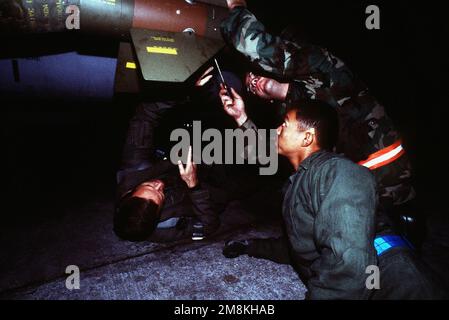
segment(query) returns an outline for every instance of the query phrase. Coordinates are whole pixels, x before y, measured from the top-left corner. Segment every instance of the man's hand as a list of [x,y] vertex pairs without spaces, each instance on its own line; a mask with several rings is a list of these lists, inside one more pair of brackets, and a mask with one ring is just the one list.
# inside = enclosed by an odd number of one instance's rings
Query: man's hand
[[198,185],[197,172],[197,168],[195,163],[193,162],[192,157],[192,147],[190,146],[189,148],[186,166],[185,169],[181,161],[178,161],[178,166],[181,178],[187,184],[188,188],[193,188]]
[[229,97],[227,91],[222,83],[220,86],[221,89],[219,95],[222,103],[227,114],[231,116],[237,123],[239,127],[244,123],[245,123],[248,118],[246,114],[244,101],[240,95],[238,95],[236,91],[231,87],[230,89],[233,97]]
[[236,7],[240,6],[247,7],[246,1],[244,0],[227,0],[227,4],[229,9],[231,10]]
[[226,242],[222,252],[225,257],[228,258],[235,258],[241,255],[246,254],[247,254],[247,248],[249,244],[248,240],[235,241],[237,240],[231,240]]
[[200,87],[204,86],[207,82],[209,82],[213,75],[209,74],[215,69],[213,68],[215,67],[211,66],[202,74],[200,78],[196,81],[195,86]]

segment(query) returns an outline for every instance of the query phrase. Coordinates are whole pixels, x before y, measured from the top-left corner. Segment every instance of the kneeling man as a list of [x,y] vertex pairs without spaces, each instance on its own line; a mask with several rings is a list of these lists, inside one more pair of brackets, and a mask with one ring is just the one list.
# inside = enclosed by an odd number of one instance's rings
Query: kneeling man
[[[337,140],[338,132],[338,123],[336,111],[322,101],[299,101],[290,106],[282,124],[278,129],[278,152],[288,159],[295,171],[285,186],[282,211],[289,248],[289,260],[277,259],[290,262],[295,268],[308,289],[306,299],[410,299],[439,298],[433,280],[404,239],[392,233],[385,216],[377,210],[376,182],[372,173],[367,169],[341,156],[331,152]],[[270,258],[267,248],[279,255],[283,251],[281,246],[276,250],[275,242],[270,239],[255,239],[247,241],[227,243],[223,254],[229,257],[232,249],[258,257]],[[373,270],[378,270],[379,283],[372,288],[370,280]]]

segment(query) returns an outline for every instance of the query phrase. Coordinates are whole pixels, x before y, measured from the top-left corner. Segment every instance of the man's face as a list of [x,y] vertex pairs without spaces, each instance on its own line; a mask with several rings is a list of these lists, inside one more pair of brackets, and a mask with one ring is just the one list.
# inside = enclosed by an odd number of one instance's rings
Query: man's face
[[164,187],[165,187],[164,183],[160,180],[150,180],[152,181],[145,182],[139,185],[135,190],[132,196],[135,197],[142,198],[146,200],[150,200],[157,204],[160,208],[161,207],[165,198],[164,191]]
[[273,93],[275,89],[275,85],[277,81],[273,79],[255,75],[251,72],[246,74],[245,84],[248,91],[259,97],[263,99],[274,99],[275,97]]
[[280,155],[288,156],[300,152],[305,133],[299,130],[299,124],[296,118],[296,111],[290,110],[286,115],[282,124],[277,128],[278,140],[278,151]]

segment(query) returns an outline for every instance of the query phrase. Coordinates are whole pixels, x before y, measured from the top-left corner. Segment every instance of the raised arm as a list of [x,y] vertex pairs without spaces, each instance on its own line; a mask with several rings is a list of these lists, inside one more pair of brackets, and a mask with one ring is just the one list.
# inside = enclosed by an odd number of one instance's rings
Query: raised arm
[[220,222],[218,213],[214,211],[211,201],[209,191],[202,186],[197,177],[197,167],[192,158],[192,147],[189,147],[189,151],[185,167],[179,160],[178,164],[179,172],[182,180],[184,181],[189,189],[189,194],[192,204],[192,208],[196,216],[203,226],[205,235],[208,235],[214,232],[219,226]]
[[228,18],[223,21],[221,28],[224,39],[230,45],[264,70],[290,83],[290,88],[286,100],[295,100],[305,98],[323,100],[335,107],[341,105],[351,94],[355,94],[354,90],[358,90],[355,85],[355,76],[345,63],[333,55],[326,49],[315,45],[303,43],[299,44],[269,33],[261,22],[244,6],[234,6]]
[[228,18],[224,20],[221,26],[222,34],[226,42],[248,58],[252,62],[256,63],[266,71],[281,77],[293,77],[299,74],[310,74],[316,72],[321,65],[327,61],[327,52],[319,47],[310,45],[302,47],[292,42],[284,40],[278,36],[270,34],[265,27],[248,9],[243,6],[238,6],[231,10]]

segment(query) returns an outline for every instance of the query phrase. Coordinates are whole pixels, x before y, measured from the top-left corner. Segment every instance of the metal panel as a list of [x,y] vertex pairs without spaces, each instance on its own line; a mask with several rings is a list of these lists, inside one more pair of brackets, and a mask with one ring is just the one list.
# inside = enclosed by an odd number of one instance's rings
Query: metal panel
[[81,15],[80,13],[81,32],[90,33],[104,35],[118,36],[125,39],[128,35],[128,31],[132,25],[134,10],[134,0],[81,0],[80,4]]
[[220,40],[206,38],[198,36],[192,33],[184,32],[178,33],[143,29],[131,29],[131,36],[142,72],[143,78],[146,80],[166,82],[183,82],[187,79],[222,48],[224,47],[224,42]]

